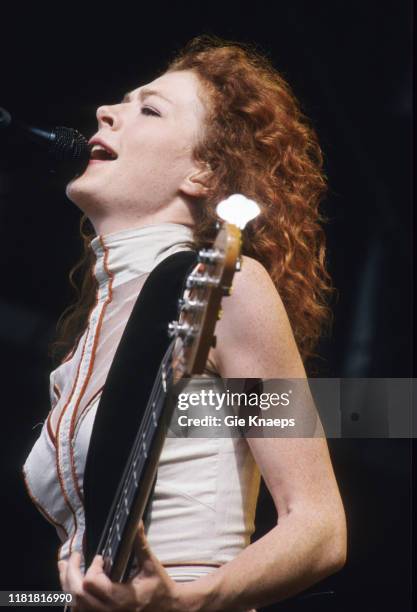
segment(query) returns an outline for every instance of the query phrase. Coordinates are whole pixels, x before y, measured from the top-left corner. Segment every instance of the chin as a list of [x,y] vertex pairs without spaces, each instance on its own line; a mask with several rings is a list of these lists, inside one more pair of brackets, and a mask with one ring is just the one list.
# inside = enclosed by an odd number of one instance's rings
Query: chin
[[87,215],[89,210],[96,209],[99,201],[97,186],[94,186],[94,181],[84,175],[77,177],[69,182],[66,187],[66,195],[68,199],[81,209]]

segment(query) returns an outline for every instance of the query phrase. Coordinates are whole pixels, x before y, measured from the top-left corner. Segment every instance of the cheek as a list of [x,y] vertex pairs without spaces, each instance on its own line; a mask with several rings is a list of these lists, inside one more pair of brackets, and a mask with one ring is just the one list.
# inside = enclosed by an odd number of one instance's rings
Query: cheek
[[146,147],[144,143],[131,148],[124,164],[124,169],[130,176],[135,175],[144,180],[156,175],[165,181],[174,176],[181,178],[190,166],[190,154],[184,149],[180,149],[177,143],[164,142],[162,143],[151,143]]
[[138,130],[128,144],[126,150],[128,160],[137,160],[143,167],[157,164],[163,167],[167,167],[174,163],[176,165],[182,161],[186,161],[190,160],[192,148],[191,143],[193,140],[187,129],[178,125],[170,126],[155,121],[150,128],[147,124],[142,130]]

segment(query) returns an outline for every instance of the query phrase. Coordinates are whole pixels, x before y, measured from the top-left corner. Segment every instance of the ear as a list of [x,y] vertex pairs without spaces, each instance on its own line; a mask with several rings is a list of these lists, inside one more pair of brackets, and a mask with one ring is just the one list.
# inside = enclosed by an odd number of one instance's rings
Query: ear
[[203,165],[201,163],[197,168],[196,165],[184,179],[180,187],[181,192],[188,196],[195,197],[202,197],[208,192],[209,186],[209,180],[212,173],[210,166],[207,163]]

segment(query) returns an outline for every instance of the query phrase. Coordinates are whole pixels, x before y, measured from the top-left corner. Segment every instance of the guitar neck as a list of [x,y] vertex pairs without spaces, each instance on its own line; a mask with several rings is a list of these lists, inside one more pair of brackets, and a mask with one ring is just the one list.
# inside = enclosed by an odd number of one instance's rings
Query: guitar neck
[[227,223],[219,226],[219,232],[212,249],[199,250],[199,264],[187,278],[178,320],[169,323],[168,332],[173,339],[162,361],[133,446],[110,511],[97,551],[104,558],[104,571],[112,581],[121,582],[127,579],[129,561],[139,522],[145,511],[156,475],[158,463],[174,407],[174,402],[167,402],[167,398],[173,384],[184,377],[202,373],[214,338],[214,331],[223,295],[229,295],[235,270],[240,268],[241,233],[237,226]]
[[170,345],[162,361],[140,426],[127,464],[112,505],[98,548],[96,553],[103,556],[105,572],[112,581],[121,582],[127,579],[126,572],[139,521],[143,516],[151,493],[157,470],[158,463],[171,415],[171,411],[166,401],[172,384],[173,376],[171,363],[175,340]]

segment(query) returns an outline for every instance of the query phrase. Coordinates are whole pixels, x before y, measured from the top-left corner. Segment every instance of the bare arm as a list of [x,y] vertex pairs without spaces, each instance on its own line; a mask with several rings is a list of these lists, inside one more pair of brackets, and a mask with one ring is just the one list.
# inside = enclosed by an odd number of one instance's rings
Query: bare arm
[[[267,534],[213,574],[188,585],[188,610],[216,610],[229,611],[245,610],[281,600],[305,589],[343,566],[346,553],[346,527],[343,507],[334,475],[325,438],[250,438],[248,442],[274,501],[279,517],[279,523]],[[265,269],[254,260],[245,258],[242,272],[237,275],[232,296],[224,300],[224,314],[217,328],[218,343],[211,355],[222,377],[298,378],[305,378],[305,372],[283,304]]]
[[[264,440],[251,447],[266,479],[271,478],[272,463],[270,455],[276,453],[282,456],[275,463],[288,468],[288,473],[272,478],[282,491],[267,482],[279,511],[279,523],[265,536],[244,550],[234,559],[212,574],[186,586],[189,605],[186,609],[191,610],[224,611],[241,611],[279,601],[299,592],[341,568],[344,564],[346,543],[346,533],[343,509],[332,472],[324,440],[316,439]],[[290,478],[299,478],[297,485],[292,491]]]

